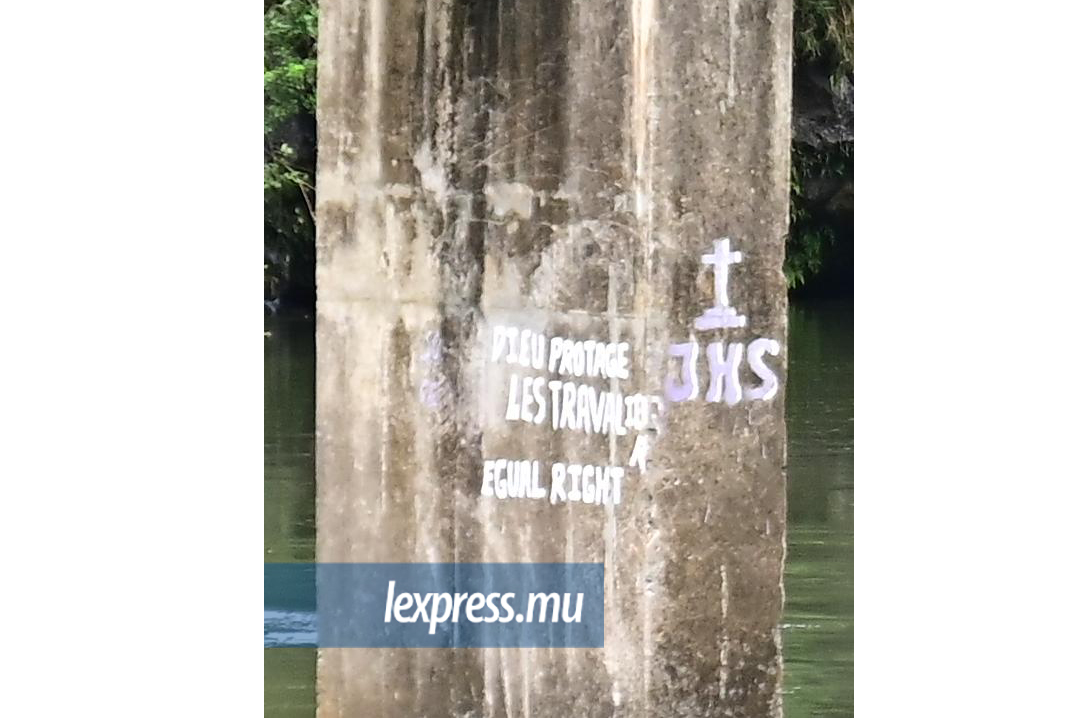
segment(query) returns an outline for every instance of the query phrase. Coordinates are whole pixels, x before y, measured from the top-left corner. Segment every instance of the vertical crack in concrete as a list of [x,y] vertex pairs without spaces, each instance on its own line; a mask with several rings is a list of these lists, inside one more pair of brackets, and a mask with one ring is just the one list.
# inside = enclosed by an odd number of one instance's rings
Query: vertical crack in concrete
[[367,5],[368,13],[367,56],[365,64],[366,78],[365,114],[367,135],[364,155],[366,177],[373,185],[381,178],[382,160],[381,120],[382,104],[382,86],[384,70],[383,53],[383,42],[385,26],[385,0],[369,0]]
[[721,702],[725,702],[727,698],[728,682],[730,676],[729,661],[729,655],[730,639],[728,629],[728,616],[730,596],[730,587],[726,563],[720,566],[721,586],[721,625],[722,639],[720,661],[720,680],[719,695]]
[[737,91],[736,80],[736,46],[738,29],[737,24],[738,0],[727,0],[728,18],[728,31],[727,35],[728,47],[728,68],[726,88],[726,104],[725,111],[732,106]]
[[[618,544],[617,524],[614,504],[608,504],[605,508],[604,547],[605,582],[604,591],[605,598],[617,596],[615,577],[617,568]],[[620,341],[619,328],[615,263],[611,262],[608,268],[608,288],[607,305],[608,321],[608,341],[615,343]],[[612,703],[617,711],[621,703],[621,670],[614,670],[613,661],[615,655],[605,655],[608,673],[611,677],[611,689]],[[617,435],[614,431],[608,435],[608,460],[610,465],[615,466],[622,465],[618,458]],[[624,626],[621,608],[617,601],[610,600],[610,610],[612,617],[612,627]],[[611,376],[608,389],[614,395],[619,389],[617,377]],[[619,642],[623,642],[623,637],[619,636]]]
[[[650,266],[652,230],[652,170],[650,138],[651,133],[653,69],[654,55],[652,42],[656,10],[656,0],[631,0],[632,53],[631,60],[632,83],[631,90],[630,136],[632,144],[634,211],[646,266]],[[644,548],[642,611],[642,648],[645,659],[642,690],[645,714],[652,713],[652,661],[655,654],[655,627],[657,623],[657,593],[663,560],[657,550],[659,539],[655,499],[655,487],[643,481],[648,493],[646,544]],[[647,280],[642,296],[651,307],[652,282]],[[646,338],[648,333],[646,313]]]
[[651,200],[651,190],[650,163],[648,157],[649,120],[651,115],[652,53],[652,35],[655,16],[656,0],[631,0],[633,49],[632,56],[632,79],[631,136],[633,140],[635,214],[640,220],[644,217]]

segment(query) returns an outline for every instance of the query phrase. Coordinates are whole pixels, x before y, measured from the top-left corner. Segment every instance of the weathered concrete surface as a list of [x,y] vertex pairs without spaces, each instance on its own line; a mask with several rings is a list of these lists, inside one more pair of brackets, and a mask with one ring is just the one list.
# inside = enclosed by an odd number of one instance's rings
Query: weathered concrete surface
[[[319,716],[779,716],[780,632],[785,515],[783,394],[786,362],[786,293],[781,267],[787,222],[791,0],[324,0],[321,4],[319,92],[317,407],[318,559],[329,561],[605,561],[607,579],[605,649],[332,649],[319,652]],[[618,507],[481,497],[483,459],[508,456],[627,465],[635,436],[589,435],[504,422],[507,368],[488,361],[494,325],[513,324],[554,335],[629,340],[633,370],[620,391],[662,392],[670,343],[699,342],[701,394],[709,384],[706,343],[778,339],[780,393],[769,401],[667,403],[646,472],[629,469]],[[731,272],[730,301],[749,320],[744,328],[696,331],[693,320],[714,303],[712,270],[700,258],[723,236],[745,257]]]

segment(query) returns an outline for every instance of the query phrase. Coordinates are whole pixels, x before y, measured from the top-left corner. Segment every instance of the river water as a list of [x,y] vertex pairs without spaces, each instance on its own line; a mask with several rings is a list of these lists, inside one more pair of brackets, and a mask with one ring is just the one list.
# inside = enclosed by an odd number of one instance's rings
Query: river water
[[[783,628],[785,665],[784,704],[786,717],[853,716],[853,340],[852,303],[793,304],[791,309],[787,416],[789,436],[788,494],[789,498],[788,550],[785,581],[786,605]],[[264,547],[266,562],[314,561],[314,341],[311,321],[278,319],[266,321],[264,425],[265,436]],[[274,648],[264,650],[265,714],[270,717],[314,716],[314,648]]]

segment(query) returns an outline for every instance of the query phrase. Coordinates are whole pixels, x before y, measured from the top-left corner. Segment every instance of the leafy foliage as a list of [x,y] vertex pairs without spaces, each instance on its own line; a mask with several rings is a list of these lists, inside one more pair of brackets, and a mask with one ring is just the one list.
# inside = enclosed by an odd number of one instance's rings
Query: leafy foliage
[[852,73],[854,68],[854,19],[853,0],[796,0],[794,8],[794,53],[796,62],[821,59],[833,66],[836,76]]
[[[800,287],[821,271],[838,244],[837,223],[839,219],[835,210],[812,189],[853,182],[854,141],[842,141],[816,147],[796,139],[792,145],[790,221],[785,272],[790,288]],[[826,72],[833,92],[839,92],[843,85],[854,86],[854,19],[853,0],[794,0],[794,73],[797,79],[806,75],[805,69],[813,66]]]
[[264,293],[267,299],[275,299],[292,286],[310,284],[303,276],[313,266],[315,185],[314,122],[316,90],[316,44],[318,21],[317,0],[264,0],[264,243],[266,248]]
[[285,121],[302,112],[313,113],[315,109],[316,43],[318,24],[317,3],[313,0],[277,0],[267,3],[264,15],[264,90],[266,98],[264,121],[266,132],[270,133]]
[[840,143],[836,147],[825,150],[817,150],[805,144],[795,143],[792,150],[791,211],[785,273],[790,288],[799,287],[822,270],[830,249],[836,245],[838,239],[833,217],[807,196],[807,186],[814,182],[836,180],[851,176],[854,150],[853,143]]

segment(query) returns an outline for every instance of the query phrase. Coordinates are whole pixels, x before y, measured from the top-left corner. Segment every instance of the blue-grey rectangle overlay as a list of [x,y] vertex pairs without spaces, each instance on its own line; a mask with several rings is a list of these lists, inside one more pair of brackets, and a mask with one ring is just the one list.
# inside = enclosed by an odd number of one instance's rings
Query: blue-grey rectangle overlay
[[264,563],[264,647],[602,647],[604,635],[604,564],[598,563]]

